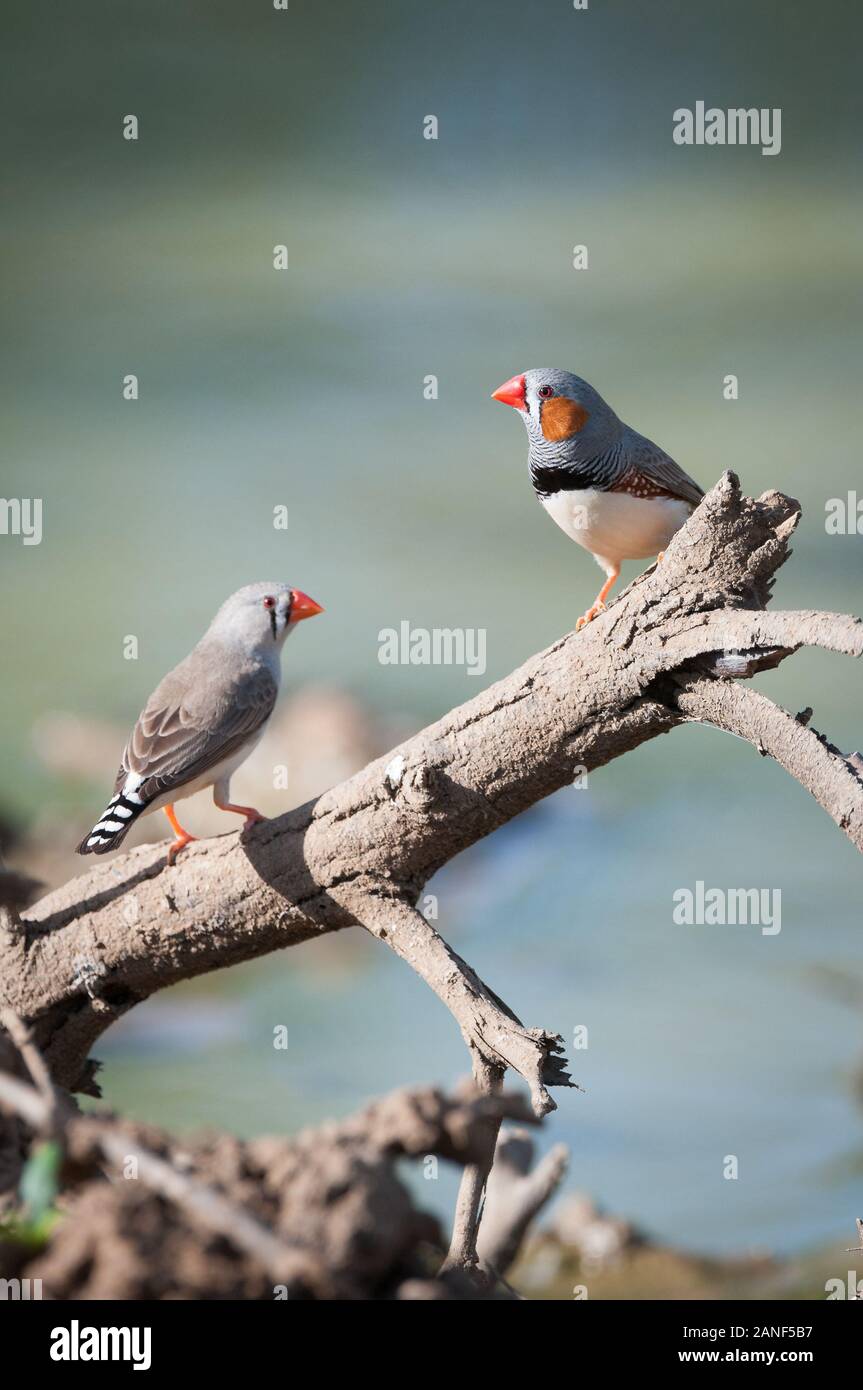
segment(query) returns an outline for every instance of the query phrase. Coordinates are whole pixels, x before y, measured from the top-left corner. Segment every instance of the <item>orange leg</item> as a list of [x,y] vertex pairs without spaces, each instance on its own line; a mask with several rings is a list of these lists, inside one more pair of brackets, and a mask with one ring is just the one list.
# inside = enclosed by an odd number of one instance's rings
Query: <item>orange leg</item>
[[246,816],[244,829],[266,819],[263,815],[254,808],[231,803],[227,801],[220,801],[214,789],[214,804],[221,810]]
[[606,607],[605,601],[620,573],[619,566],[616,566],[608,576],[597,597],[593,606],[583,615],[579,618],[576,624],[576,631],[580,631],[585,625],[595,619]]
[[656,561],[657,565],[661,564],[664,559],[665,551],[660,551],[657,556]]
[[168,863],[172,865],[175,861],[176,856],[184,846],[198,838],[187,832],[179,823],[175,815],[173,803],[163,808],[177,838],[168,848]]

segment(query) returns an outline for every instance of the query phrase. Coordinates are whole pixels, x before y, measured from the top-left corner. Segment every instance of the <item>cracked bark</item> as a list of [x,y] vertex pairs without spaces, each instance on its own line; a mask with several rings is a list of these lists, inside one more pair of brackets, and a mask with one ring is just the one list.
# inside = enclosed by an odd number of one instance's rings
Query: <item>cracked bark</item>
[[[245,832],[190,845],[173,868],[166,867],[164,846],[146,845],[111,859],[49,895],[18,919],[13,911],[0,918],[0,999],[28,1022],[56,1082],[71,1090],[95,1091],[91,1046],[116,1018],[163,987],[349,926],[363,926],[415,968],[451,1010],[468,1044],[477,1071],[488,1087],[509,1066],[526,1078],[536,1115],[555,1107],[547,1088],[570,1084],[555,1033],[524,1026],[413,907],[427,880],[451,858],[540,799],[646,741],[695,719],[738,734],[781,763],[822,805],[858,848],[863,849],[863,782],[859,767],[794,717],[732,680],[775,665],[806,644],[857,656],[863,653],[863,625],[845,614],[766,611],[776,571],[788,557],[790,537],[799,518],[798,503],[774,491],[755,501],[742,495],[735,475],[727,472],[672,541],[662,564],[639,577],[602,616],[578,634],[570,633],[512,673],[313,802]],[[474,1188],[460,1258],[468,1262],[475,1247],[476,1209],[484,1178],[468,1174]]]

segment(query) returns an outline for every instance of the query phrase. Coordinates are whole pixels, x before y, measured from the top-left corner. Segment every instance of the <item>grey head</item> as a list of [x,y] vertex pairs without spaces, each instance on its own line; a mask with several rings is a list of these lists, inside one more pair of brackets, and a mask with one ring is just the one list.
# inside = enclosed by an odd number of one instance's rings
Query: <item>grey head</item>
[[531,476],[538,491],[554,491],[554,473],[565,470],[578,477],[578,486],[588,486],[619,471],[621,444],[626,428],[608,404],[588,382],[571,372],[554,368],[534,368],[512,378],[493,393],[494,398],[512,406],[521,414],[528,434]]
[[217,641],[224,645],[239,648],[249,654],[257,654],[266,659],[280,652],[285,640],[299,622],[323,612],[322,607],[299,589],[278,581],[263,581],[245,586],[234,593],[221,605],[202,641]]

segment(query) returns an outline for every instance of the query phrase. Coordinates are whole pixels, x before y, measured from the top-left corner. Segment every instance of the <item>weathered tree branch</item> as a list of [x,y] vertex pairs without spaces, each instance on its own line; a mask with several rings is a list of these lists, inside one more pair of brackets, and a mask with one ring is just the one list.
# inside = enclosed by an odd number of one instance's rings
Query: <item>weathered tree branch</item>
[[[480,1267],[477,1243],[484,1196],[488,1179],[492,1169],[501,1120],[492,1117],[484,1128],[482,1151],[472,1165],[466,1167],[461,1178],[454,1216],[450,1246],[440,1274],[460,1270],[470,1275],[478,1287],[482,1287],[489,1281],[488,1273]],[[475,1052],[473,1062],[474,1079],[480,1093],[491,1098],[499,1092],[505,1069]]]
[[748,741],[764,756],[770,756],[804,786],[859,850],[863,851],[863,807],[860,772],[854,763],[845,757],[822,736],[808,726],[808,717],[794,716],[751,688],[703,679],[682,679],[676,704],[688,718],[713,725]]
[[567,1169],[569,1154],[566,1145],[557,1144],[532,1168],[535,1148],[531,1133],[522,1129],[506,1129],[500,1133],[494,1157],[494,1164],[488,1184],[477,1251],[480,1262],[501,1277],[506,1274],[516,1257],[528,1228],[559,1186]]
[[[7,913],[0,924],[0,997],[30,1023],[55,1081],[71,1089],[94,1090],[90,1048],[101,1033],[130,1007],[167,985],[352,925],[365,926],[415,968],[453,1012],[489,1087],[507,1065],[526,1077],[538,1115],[553,1107],[547,1087],[568,1083],[556,1036],[542,1029],[526,1028],[412,907],[428,879],[451,858],[543,797],[654,737],[695,719],[738,733],[781,763],[822,805],[858,847],[863,848],[863,783],[858,766],[762,696],[735,686],[729,678],[772,667],[805,644],[853,655],[863,654],[863,626],[858,619],[826,612],[770,613],[764,611],[799,515],[798,504],[774,491],[756,501],[741,495],[737,479],[728,472],[674,538],[661,565],[639,577],[606,613],[578,634],[570,633],[508,676],[315,801],[244,833],[193,844],[170,869],[162,846],[147,845],[110,860],[43,899],[19,920]],[[475,1233],[476,1189],[467,1236]]]
[[427,982],[453,1015],[472,1054],[482,1066],[504,1073],[508,1066],[519,1073],[529,1085],[533,1110],[538,1119],[557,1107],[545,1088],[570,1084],[562,1057],[562,1039],[539,1028],[526,1029],[512,1011],[482,982],[469,965],[456,954],[427,920],[408,903],[380,895],[370,902],[362,924],[400,956]]

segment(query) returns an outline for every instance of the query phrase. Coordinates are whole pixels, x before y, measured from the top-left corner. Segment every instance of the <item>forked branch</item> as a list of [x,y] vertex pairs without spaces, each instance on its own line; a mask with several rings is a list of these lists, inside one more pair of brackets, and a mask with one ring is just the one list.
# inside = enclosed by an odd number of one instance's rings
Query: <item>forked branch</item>
[[[167,985],[350,926],[363,925],[417,970],[452,1012],[470,1049],[476,1075],[491,1089],[507,1066],[521,1073],[529,1086],[536,1115],[554,1107],[547,1088],[570,1083],[555,1031],[525,1027],[413,907],[428,879],[454,856],[544,797],[659,734],[696,719],[736,733],[779,762],[810,792],[859,849],[863,847],[863,783],[859,765],[765,697],[733,681],[774,666],[807,644],[859,657],[863,651],[863,626],[857,618],[835,613],[766,611],[776,573],[787,558],[800,507],[775,491],[755,500],[742,496],[736,476],[727,472],[672,541],[661,564],[638,578],[600,619],[527,660],[523,666],[313,802],[249,831],[191,845],[172,868],[166,865],[164,846],[145,846],[116,857],[51,894],[18,919],[13,909],[0,911],[0,998],[31,1024],[54,1081],[70,1089],[95,1089],[89,1050],[100,1034],[127,1010]],[[476,1172],[463,1224],[465,1250],[475,1245],[476,1212],[482,1185]]]

